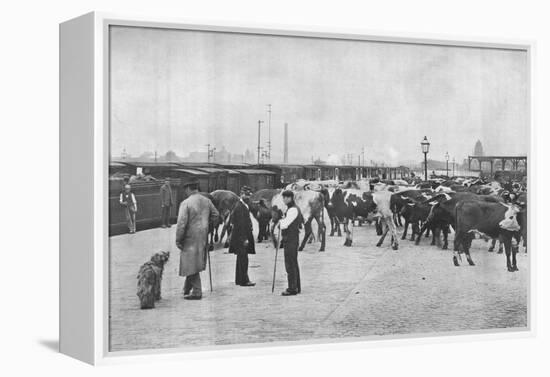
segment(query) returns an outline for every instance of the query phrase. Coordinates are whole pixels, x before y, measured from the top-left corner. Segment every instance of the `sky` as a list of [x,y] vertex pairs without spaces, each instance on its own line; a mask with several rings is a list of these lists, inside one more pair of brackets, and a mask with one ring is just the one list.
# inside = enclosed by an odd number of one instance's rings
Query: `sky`
[[247,149],[256,152],[258,120],[266,121],[262,127],[262,147],[267,141],[267,103],[272,105],[271,132],[273,162],[282,162],[284,122],[289,124],[289,163],[309,163],[312,157],[327,160],[351,153],[357,157],[364,147],[366,161],[374,160],[391,165],[423,159],[419,143],[426,135],[431,144],[429,158],[443,161],[446,152],[458,162],[472,154],[475,142],[481,140],[485,153],[495,155],[525,155],[528,149],[529,108],[528,57],[525,51],[377,42],[128,27],[111,27],[110,83],[111,87],[111,154],[118,157],[124,149],[134,157],[146,151],[157,151],[160,155],[171,149],[182,157],[193,151],[206,151],[206,144],[241,154]]

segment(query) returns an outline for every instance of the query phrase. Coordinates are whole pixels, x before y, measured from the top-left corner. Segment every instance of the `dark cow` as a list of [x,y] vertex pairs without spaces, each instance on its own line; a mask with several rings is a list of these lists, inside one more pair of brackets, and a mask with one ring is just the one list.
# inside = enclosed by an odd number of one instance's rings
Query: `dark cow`
[[[324,197],[322,193],[311,190],[294,191],[294,200],[302,215],[304,222],[305,235],[299,248],[299,252],[303,250],[312,233],[312,222],[314,218],[318,224],[321,241],[320,252],[325,251],[326,233],[326,228],[324,223],[325,213]],[[282,217],[285,210],[286,212],[286,206],[283,201],[281,193],[274,195],[271,204],[271,213],[272,217],[271,232],[272,238],[275,242],[276,238],[273,233],[275,226]]]
[[475,200],[463,200],[456,204],[455,212],[456,222],[456,231],[454,245],[453,264],[459,267],[458,256],[461,251],[466,255],[467,260],[470,265],[475,265],[469,253],[469,249],[476,233],[480,233],[488,236],[492,238],[498,238],[503,242],[506,254],[507,266],[508,272],[518,271],[516,259],[517,248],[512,248],[512,239],[514,235],[519,233],[521,228],[517,220],[517,215],[520,211],[520,207],[514,204],[499,203]]
[[[421,227],[427,220],[431,210],[431,205],[424,201],[416,201],[412,200],[404,206],[401,211],[401,215],[405,220],[405,227],[401,239],[406,239],[408,225],[411,224],[411,241],[415,241],[415,236],[419,234]],[[432,231],[432,245],[435,245],[437,240],[438,230],[432,226],[427,226],[426,231],[426,237],[429,237],[429,232]],[[443,249],[446,249],[448,244],[447,241],[448,228],[444,227],[444,242]]]
[[258,223],[259,228],[257,242],[260,243],[264,240],[268,240],[269,230],[269,223],[272,217],[271,208],[271,204],[273,197],[282,191],[279,189],[261,189],[250,196],[250,211]]
[[250,212],[257,221],[259,229],[258,232],[257,243],[260,243],[264,240],[268,240],[269,230],[269,224],[272,216],[270,207],[268,207],[263,199],[259,201],[251,201],[249,205]]
[[[212,202],[218,211],[220,215],[220,222],[214,228],[215,235],[214,237],[216,242],[222,242],[223,238],[227,231],[227,237],[226,241],[224,245],[225,248],[229,247],[229,241],[231,229],[230,224],[230,216],[235,206],[240,199],[238,195],[231,191],[225,190],[215,190],[210,194],[212,198]],[[218,228],[220,224],[223,224],[221,235],[218,240]],[[213,249],[213,245],[211,245],[211,249]]]
[[413,189],[399,192],[392,195],[390,202],[390,206],[393,213],[395,225],[402,226],[401,217],[405,218],[405,228],[404,233],[402,239],[405,239],[409,223],[403,214],[404,210],[407,215],[410,211],[406,212],[406,207],[412,203],[424,201],[432,198],[432,189],[423,189],[421,190]]
[[438,194],[426,202],[432,205],[428,219],[424,224],[417,235],[416,240],[417,246],[420,242],[420,238],[425,231],[429,228],[436,229],[444,229],[451,225],[455,229],[456,222],[455,217],[455,208],[458,202],[462,200],[475,200],[493,202],[499,202],[503,200],[495,196],[487,195],[477,195],[470,192],[452,192],[450,193],[446,193]]
[[[432,205],[427,221],[424,224],[417,235],[415,243],[418,245],[420,241],[421,236],[426,230],[430,228],[438,234],[438,230],[443,230],[444,240],[444,248],[448,247],[447,237],[449,230],[449,226],[456,230],[456,224],[455,209],[457,204],[463,200],[468,200],[494,202],[501,202],[502,200],[498,197],[487,195],[478,195],[468,192],[460,192],[456,193],[444,193],[434,196],[431,200],[427,200],[428,203]],[[439,234],[434,237],[438,238]]]

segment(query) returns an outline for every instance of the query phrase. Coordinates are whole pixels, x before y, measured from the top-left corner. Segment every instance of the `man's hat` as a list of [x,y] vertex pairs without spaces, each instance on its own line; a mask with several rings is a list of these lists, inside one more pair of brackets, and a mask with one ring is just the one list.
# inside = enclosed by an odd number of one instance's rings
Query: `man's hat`
[[193,186],[198,187],[199,185],[199,181],[195,179],[192,179],[192,180],[185,182],[182,185],[183,188],[188,188],[186,187]]
[[250,187],[246,186],[242,186],[240,190],[241,194],[251,195],[252,193],[252,191]]
[[288,197],[293,199],[294,197],[294,193],[290,190],[286,190],[282,192],[282,196],[284,197]]

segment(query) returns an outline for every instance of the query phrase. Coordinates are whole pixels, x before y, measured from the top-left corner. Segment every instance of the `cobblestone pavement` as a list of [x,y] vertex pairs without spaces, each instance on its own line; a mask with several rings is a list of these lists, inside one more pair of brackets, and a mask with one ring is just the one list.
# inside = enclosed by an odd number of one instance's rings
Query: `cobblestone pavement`
[[[343,247],[344,238],[327,236],[326,252],[318,253],[319,243],[310,244],[299,254],[302,282],[302,294],[290,297],[279,296],[286,286],[282,249],[279,253],[275,294],[270,293],[275,251],[269,242],[256,245],[257,254],[250,256],[249,277],[258,284],[254,287],[239,287],[234,285],[235,257],[218,246],[211,254],[214,291],[209,292],[207,271],[202,273],[203,299],[199,301],[187,301],[182,298],[181,291],[184,279],[178,276],[179,252],[174,244],[175,228],[145,230],[138,233],[111,237],[110,312],[110,345],[111,351],[252,343],[405,334],[424,334],[437,332],[507,328],[523,328],[527,326],[528,258],[526,253],[518,254],[519,273],[507,273],[504,255],[487,252],[488,244],[481,240],[474,240],[471,253],[477,266],[468,266],[465,260],[460,268],[452,265],[452,253],[430,245],[425,238],[419,247],[407,240],[401,241],[399,251],[392,251],[387,240],[380,249],[374,246],[378,238],[373,227],[367,225],[354,228],[354,243],[352,247]],[[171,258],[166,266],[162,286],[162,298],[153,310],[140,310],[136,292],[136,277],[139,266],[158,250],[171,250]]]

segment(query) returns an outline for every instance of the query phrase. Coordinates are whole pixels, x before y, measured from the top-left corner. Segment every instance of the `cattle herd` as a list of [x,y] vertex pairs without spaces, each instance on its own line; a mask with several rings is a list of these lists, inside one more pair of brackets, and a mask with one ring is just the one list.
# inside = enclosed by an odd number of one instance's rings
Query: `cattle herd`
[[[471,241],[478,236],[492,242],[489,251],[493,251],[498,240],[498,253],[505,251],[507,268],[509,272],[517,271],[516,254],[521,244],[527,249],[527,188],[520,182],[508,182],[504,184],[494,181],[455,178],[447,180],[437,179],[416,184],[404,182],[397,184],[384,183],[377,180],[365,180],[341,182],[331,181],[298,181],[285,188],[294,192],[296,205],[300,208],[304,219],[304,234],[299,250],[303,250],[307,242],[320,241],[319,252],[325,251],[326,226],[330,226],[330,236],[345,236],[343,246],[353,245],[353,227],[370,224],[380,237],[375,246],[381,247],[389,233],[390,246],[394,251],[399,249],[399,239],[405,240],[410,233],[410,240],[417,245],[431,234],[431,244],[448,249],[448,234],[454,230],[454,240],[452,260],[456,267],[464,254],[469,265],[475,265],[470,253]],[[257,242],[275,238],[274,227],[284,214],[285,206],[282,200],[282,189],[262,189],[252,195],[249,205],[251,213],[258,223]],[[219,224],[211,224],[210,250],[227,235],[225,247],[230,236],[232,210],[239,198],[234,192],[223,190],[217,190],[205,196],[211,199],[221,215]],[[312,224],[315,220],[318,234],[314,234]],[[221,237],[217,232],[222,225]],[[401,227],[402,233],[400,238],[398,232]]]

